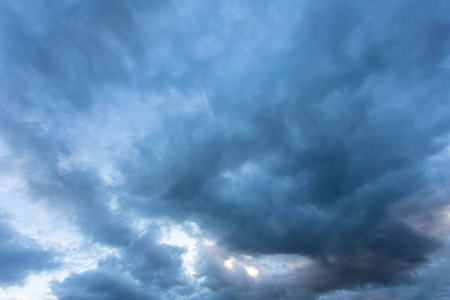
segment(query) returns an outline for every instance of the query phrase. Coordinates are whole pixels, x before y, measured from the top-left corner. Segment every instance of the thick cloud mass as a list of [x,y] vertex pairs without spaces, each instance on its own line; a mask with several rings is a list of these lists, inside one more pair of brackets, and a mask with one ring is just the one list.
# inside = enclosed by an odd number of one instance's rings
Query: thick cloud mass
[[117,300],[121,299],[140,300],[156,299],[150,297],[141,291],[140,291],[138,286],[133,282],[116,274],[112,274],[102,271],[88,271],[84,273],[70,277],[55,287],[54,290],[59,299],[63,300],[80,299],[86,300],[91,299],[112,299]]
[[[1,142],[9,152],[2,157],[2,165],[23,177],[29,197],[47,204],[47,209],[65,213],[87,240],[114,248],[119,255],[101,260],[96,269],[70,275],[63,282],[52,282],[53,292],[60,299],[309,299],[340,297],[340,290],[349,289],[348,296],[357,300],[364,295],[406,297],[431,293],[416,281],[427,282],[426,276],[415,271],[420,266],[434,278],[436,274],[425,267],[431,256],[444,246],[448,227],[447,172],[450,125],[450,25],[448,1],[252,1],[243,3],[232,1],[71,1],[5,1],[0,4],[0,122]],[[279,255],[308,258],[309,265],[290,269],[282,275],[252,277],[245,264],[228,271],[222,264],[230,256],[262,259]],[[206,238],[217,241],[215,246],[199,243],[194,275],[185,274],[187,248],[159,243],[164,226],[186,226],[194,222],[200,229],[192,233],[199,240]],[[0,278],[6,284],[22,281],[28,272],[46,269],[47,252],[29,249],[13,251],[5,245],[6,263],[21,262],[17,277]],[[153,222],[152,228],[139,225],[140,219]],[[449,289],[441,282],[444,297]]]
[[[41,249],[32,241],[25,238],[18,233],[2,220],[0,223],[0,288],[4,288],[10,286],[22,284],[27,276],[34,272],[38,272],[42,271],[55,269],[58,265],[54,258],[55,253]],[[2,219],[8,219],[2,215]]]

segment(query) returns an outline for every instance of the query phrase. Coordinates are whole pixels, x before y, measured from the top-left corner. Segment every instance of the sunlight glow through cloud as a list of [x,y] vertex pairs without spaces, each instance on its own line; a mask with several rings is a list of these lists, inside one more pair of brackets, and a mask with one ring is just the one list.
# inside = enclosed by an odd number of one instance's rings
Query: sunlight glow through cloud
[[245,266],[245,268],[248,274],[253,277],[257,277],[259,272],[255,267],[249,266]]
[[229,270],[233,269],[233,264],[234,260],[231,258],[225,261],[224,262],[224,266],[229,269],[231,269]]

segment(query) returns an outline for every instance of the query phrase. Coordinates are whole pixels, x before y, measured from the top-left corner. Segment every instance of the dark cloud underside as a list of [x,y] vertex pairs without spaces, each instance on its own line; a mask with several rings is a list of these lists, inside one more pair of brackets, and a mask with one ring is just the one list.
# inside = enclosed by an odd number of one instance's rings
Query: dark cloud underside
[[1,220],[0,223],[0,287],[3,288],[11,286],[23,284],[25,279],[32,273],[48,270],[53,270],[59,266],[55,259],[55,253],[51,251],[46,251],[37,246],[35,242],[27,239],[22,236],[12,228],[4,221],[8,219],[5,215],[0,215]]

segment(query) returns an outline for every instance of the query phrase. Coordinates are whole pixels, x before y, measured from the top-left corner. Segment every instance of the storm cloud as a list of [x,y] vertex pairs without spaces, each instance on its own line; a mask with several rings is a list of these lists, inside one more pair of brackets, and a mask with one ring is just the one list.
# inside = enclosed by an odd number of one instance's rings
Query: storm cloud
[[[55,269],[59,265],[55,257],[55,252],[42,249],[37,245],[35,241],[28,239],[16,231],[3,221],[0,224],[0,287],[2,288],[10,286],[23,284],[25,279],[32,273]],[[2,215],[3,220],[8,220],[8,216]]]
[[[61,299],[323,299],[378,297],[445,299],[449,288],[439,280],[441,295],[433,294],[428,284],[446,265],[450,215],[447,183],[449,178],[450,88],[450,25],[448,1],[248,1],[69,1],[6,1],[0,4],[0,153],[2,197],[19,194],[65,222],[79,235],[75,253],[88,253],[94,246],[104,250],[83,268],[59,265],[60,274],[47,283],[51,294]],[[65,255],[64,245],[57,253],[26,247],[21,240],[13,242],[17,250],[1,258],[7,263],[22,262],[17,275],[4,279],[5,285],[21,285],[30,273],[54,268],[52,255]],[[20,233],[6,228],[5,245]],[[10,203],[0,208],[11,214],[21,209]]]

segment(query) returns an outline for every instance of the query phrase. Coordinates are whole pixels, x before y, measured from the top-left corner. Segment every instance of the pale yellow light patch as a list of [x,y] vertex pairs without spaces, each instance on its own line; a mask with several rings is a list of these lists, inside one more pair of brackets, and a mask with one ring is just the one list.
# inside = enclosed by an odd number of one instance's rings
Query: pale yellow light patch
[[259,273],[259,272],[255,267],[249,266],[245,266],[245,268],[249,276],[250,275],[252,277],[257,277]]
[[231,269],[229,270],[233,269],[233,264],[234,260],[231,258],[229,259],[224,261],[224,266],[229,269]]

